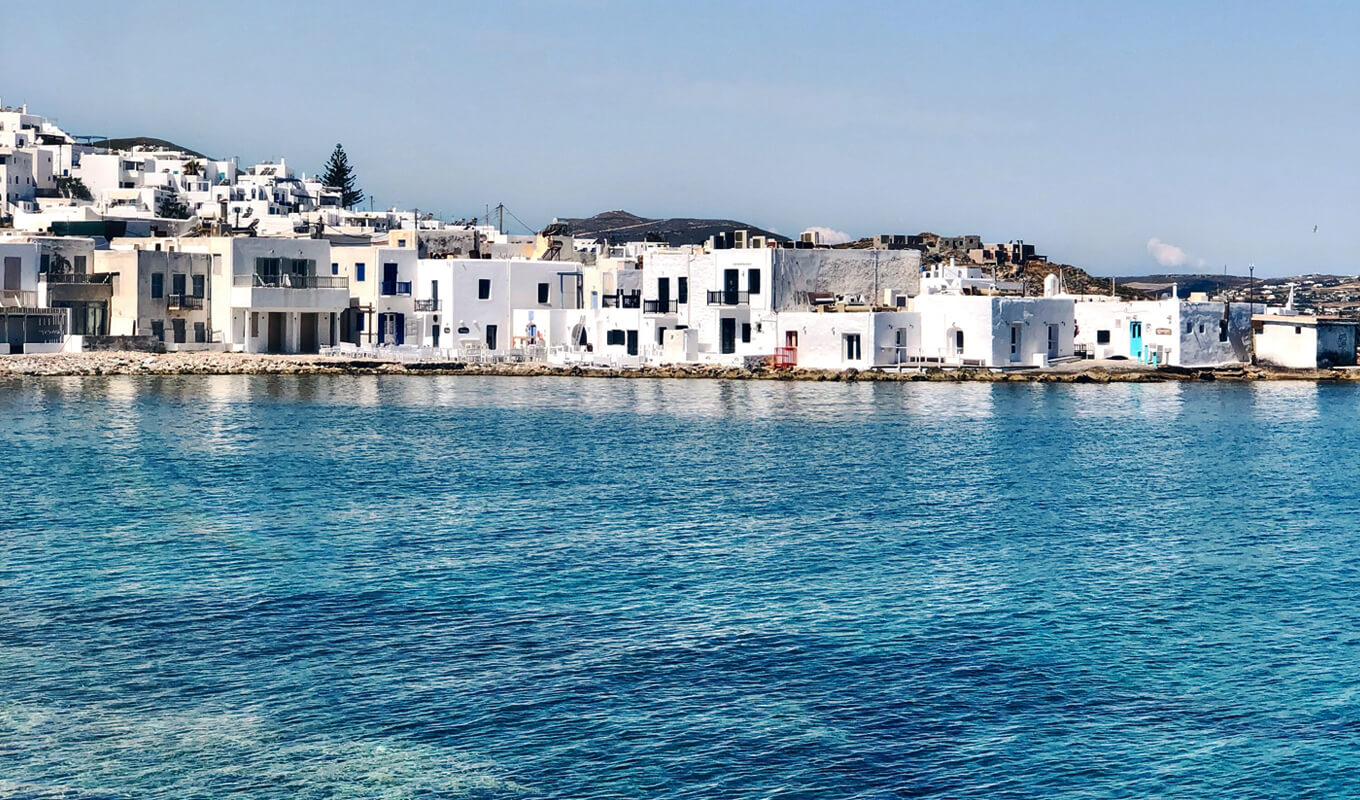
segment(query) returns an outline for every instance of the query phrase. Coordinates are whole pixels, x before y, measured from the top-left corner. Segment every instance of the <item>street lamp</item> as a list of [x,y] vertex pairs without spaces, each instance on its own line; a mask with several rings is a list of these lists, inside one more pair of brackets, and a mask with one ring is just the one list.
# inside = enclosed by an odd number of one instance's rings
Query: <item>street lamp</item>
[[1249,307],[1248,312],[1250,324],[1249,326],[1251,346],[1250,353],[1250,364],[1256,365],[1255,341],[1254,306],[1254,263],[1249,263]]

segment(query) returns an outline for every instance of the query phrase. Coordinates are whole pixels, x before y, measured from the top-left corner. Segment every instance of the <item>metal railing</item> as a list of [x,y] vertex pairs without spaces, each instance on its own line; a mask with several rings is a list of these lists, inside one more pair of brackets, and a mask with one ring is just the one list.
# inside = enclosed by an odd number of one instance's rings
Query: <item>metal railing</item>
[[442,302],[438,299],[426,299],[424,300],[418,299],[414,301],[414,311],[419,312],[435,312],[440,310]]
[[600,298],[602,308],[612,308],[635,309],[640,308],[642,303],[640,294],[636,293],[626,293],[628,294],[605,295]]
[[412,282],[387,281],[380,282],[380,294],[384,296],[406,296],[412,294]]
[[185,310],[202,309],[204,306],[204,298],[195,296],[187,293],[172,293],[167,296],[167,304],[169,309],[174,310]]
[[327,276],[291,274],[263,275],[257,274],[234,276],[234,287],[309,289],[328,288],[349,288],[348,276]]
[[114,273],[44,273],[39,277],[51,284],[111,284]]
[[678,300],[645,300],[643,303],[643,312],[660,314],[675,313],[678,311]]
[[744,305],[749,304],[750,293],[747,291],[723,290],[707,292],[707,305],[729,306]]

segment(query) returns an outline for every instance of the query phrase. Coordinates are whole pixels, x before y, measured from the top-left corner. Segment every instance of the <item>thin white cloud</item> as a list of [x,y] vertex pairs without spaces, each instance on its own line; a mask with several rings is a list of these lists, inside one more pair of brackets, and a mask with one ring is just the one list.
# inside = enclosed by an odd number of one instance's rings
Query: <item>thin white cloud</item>
[[1170,268],[1179,268],[1188,266],[1203,267],[1206,263],[1204,259],[1194,258],[1182,248],[1153,237],[1149,239],[1146,246],[1148,252],[1159,265]]
[[853,238],[847,233],[826,227],[818,226],[812,226],[805,230],[819,233],[821,243],[831,245],[847,243],[853,241]]

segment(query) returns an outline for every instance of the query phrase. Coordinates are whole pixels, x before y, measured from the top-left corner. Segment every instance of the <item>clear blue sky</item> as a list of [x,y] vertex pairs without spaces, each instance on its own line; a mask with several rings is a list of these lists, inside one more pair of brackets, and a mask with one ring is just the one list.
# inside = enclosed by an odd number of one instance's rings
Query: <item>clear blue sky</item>
[[980,233],[987,240],[1026,239],[1054,258],[1109,275],[1161,270],[1149,242],[1182,271],[1242,271],[1253,261],[1259,273],[1360,272],[1354,243],[1360,230],[1360,2],[1053,2],[807,2],[562,0],[537,2],[234,2],[121,2],[7,4],[0,25],[0,94],[8,105],[26,102],[76,133],[159,136],[219,157],[286,158],[299,170],[318,171],[334,142],[344,142],[362,184],[380,206],[401,205],[465,217],[501,201],[529,225],[617,208],[649,216],[731,216],[790,235],[815,224],[859,236],[882,232]]

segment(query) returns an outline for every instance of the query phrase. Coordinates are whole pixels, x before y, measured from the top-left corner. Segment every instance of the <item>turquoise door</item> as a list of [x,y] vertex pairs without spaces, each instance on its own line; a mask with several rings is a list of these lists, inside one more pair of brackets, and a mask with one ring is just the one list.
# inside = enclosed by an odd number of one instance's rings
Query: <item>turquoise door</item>
[[1130,333],[1130,355],[1141,360],[1143,350],[1142,335],[1142,323],[1139,321],[1131,321],[1129,329]]

